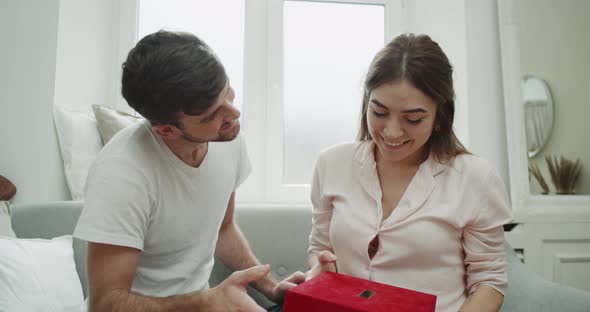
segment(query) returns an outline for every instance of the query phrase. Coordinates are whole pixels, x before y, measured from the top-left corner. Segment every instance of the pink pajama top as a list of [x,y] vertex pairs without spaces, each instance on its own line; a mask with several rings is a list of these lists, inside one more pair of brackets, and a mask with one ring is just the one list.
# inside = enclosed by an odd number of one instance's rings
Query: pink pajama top
[[[312,186],[313,222],[310,238],[309,254],[315,254],[328,249],[338,257],[337,265],[339,273],[437,295],[437,311],[458,311],[467,297],[482,285],[488,285],[502,293],[507,284],[503,229],[502,225],[511,221],[511,211],[505,186],[491,164],[473,155],[458,155],[451,165],[438,163],[431,155],[419,168],[396,207],[387,219],[382,220],[381,191],[373,152],[375,147],[371,140],[334,146],[322,152],[316,164]],[[369,244],[377,235],[379,239],[379,248],[371,260],[368,254]]]

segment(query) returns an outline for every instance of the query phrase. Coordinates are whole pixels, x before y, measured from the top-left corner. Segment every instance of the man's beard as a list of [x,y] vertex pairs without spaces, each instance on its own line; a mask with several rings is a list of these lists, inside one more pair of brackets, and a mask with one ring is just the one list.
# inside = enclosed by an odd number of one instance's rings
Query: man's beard
[[202,138],[198,138],[191,135],[182,130],[182,138],[187,141],[193,143],[197,143],[218,142],[222,142],[231,141],[235,139],[239,133],[240,129],[240,124],[238,123],[232,127],[232,131],[225,133],[227,132],[218,133],[217,137],[213,138],[206,139]]

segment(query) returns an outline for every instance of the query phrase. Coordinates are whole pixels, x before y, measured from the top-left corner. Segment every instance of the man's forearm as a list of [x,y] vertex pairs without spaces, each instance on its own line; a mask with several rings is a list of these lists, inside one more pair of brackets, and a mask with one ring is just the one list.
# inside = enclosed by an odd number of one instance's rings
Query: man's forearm
[[119,289],[112,290],[96,301],[90,298],[90,312],[101,312],[106,311],[125,312],[148,311],[146,312],[183,311],[195,311],[206,306],[206,291],[204,292],[160,298],[146,297],[128,292],[128,290]]
[[[216,250],[216,255],[226,266],[232,270],[242,270],[261,264],[252,252],[246,239],[237,225],[233,222],[220,230]],[[253,286],[267,296],[276,284],[270,274]]]
[[260,264],[252,252],[244,236],[238,226],[234,223],[226,226],[219,231],[219,235],[216,247],[216,256],[220,258],[226,266],[233,270],[241,270]]

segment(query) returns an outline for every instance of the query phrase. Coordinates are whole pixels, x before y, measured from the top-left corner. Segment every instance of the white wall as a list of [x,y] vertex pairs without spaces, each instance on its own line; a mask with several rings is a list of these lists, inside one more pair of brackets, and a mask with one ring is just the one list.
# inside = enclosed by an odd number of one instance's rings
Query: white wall
[[0,30],[5,43],[0,51],[0,64],[4,71],[0,77],[0,173],[10,179],[19,188],[13,202],[33,202],[69,199],[70,195],[65,183],[63,167],[52,117],[53,105],[66,106],[70,108],[90,109],[91,104],[101,104],[111,106],[120,106],[119,84],[121,63],[119,54],[119,17],[120,3],[116,0],[81,0],[27,1],[12,0],[0,2]]
[[13,201],[26,201],[33,202],[65,198],[69,196],[65,183],[52,116],[52,110],[54,94],[58,24],[59,0],[38,1],[30,0],[5,0],[0,2],[0,36],[3,41],[0,51],[0,67],[2,71],[0,75],[0,173],[11,180],[19,190]]
[[55,87],[55,105],[82,108],[90,108],[92,104],[97,104],[113,106],[113,94],[118,92],[119,67],[113,62],[117,55],[118,13],[118,5],[116,0],[61,0],[59,12]]
[[489,160],[494,164],[508,187],[509,183],[505,118],[500,51],[499,28],[498,23],[497,0],[479,0],[477,1],[466,1],[466,26],[467,85],[468,89],[467,100],[469,107],[468,115],[469,147],[472,152]]
[[[590,1],[570,1],[558,2],[547,0],[519,0],[515,6],[515,17],[518,27],[519,58],[523,74],[533,75],[546,81],[554,100],[554,120],[552,132],[546,145],[536,157],[531,161],[538,164],[549,187],[551,193],[555,193],[555,187],[551,180],[544,157],[545,155],[562,156],[571,160],[580,159],[582,167],[576,190],[579,195],[590,195],[590,146],[585,135],[590,132],[590,124],[588,120],[588,96],[587,91],[590,80],[588,73],[590,69],[590,44],[588,33],[590,26],[588,15],[590,11]],[[540,193],[537,181],[533,179],[530,184],[533,192]]]

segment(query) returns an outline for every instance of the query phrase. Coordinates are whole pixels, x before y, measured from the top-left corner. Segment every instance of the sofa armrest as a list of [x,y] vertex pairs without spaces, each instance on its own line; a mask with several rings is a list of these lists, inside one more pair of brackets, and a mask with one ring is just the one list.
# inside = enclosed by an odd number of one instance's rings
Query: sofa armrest
[[506,243],[505,247],[506,251],[508,266],[507,272],[508,276],[508,286],[505,292],[504,303],[502,307],[502,311],[522,312],[527,311],[531,311],[548,312],[552,311],[573,312],[586,312],[590,311],[590,293],[570,287],[557,284],[546,280],[524,265],[518,258],[510,244]]

